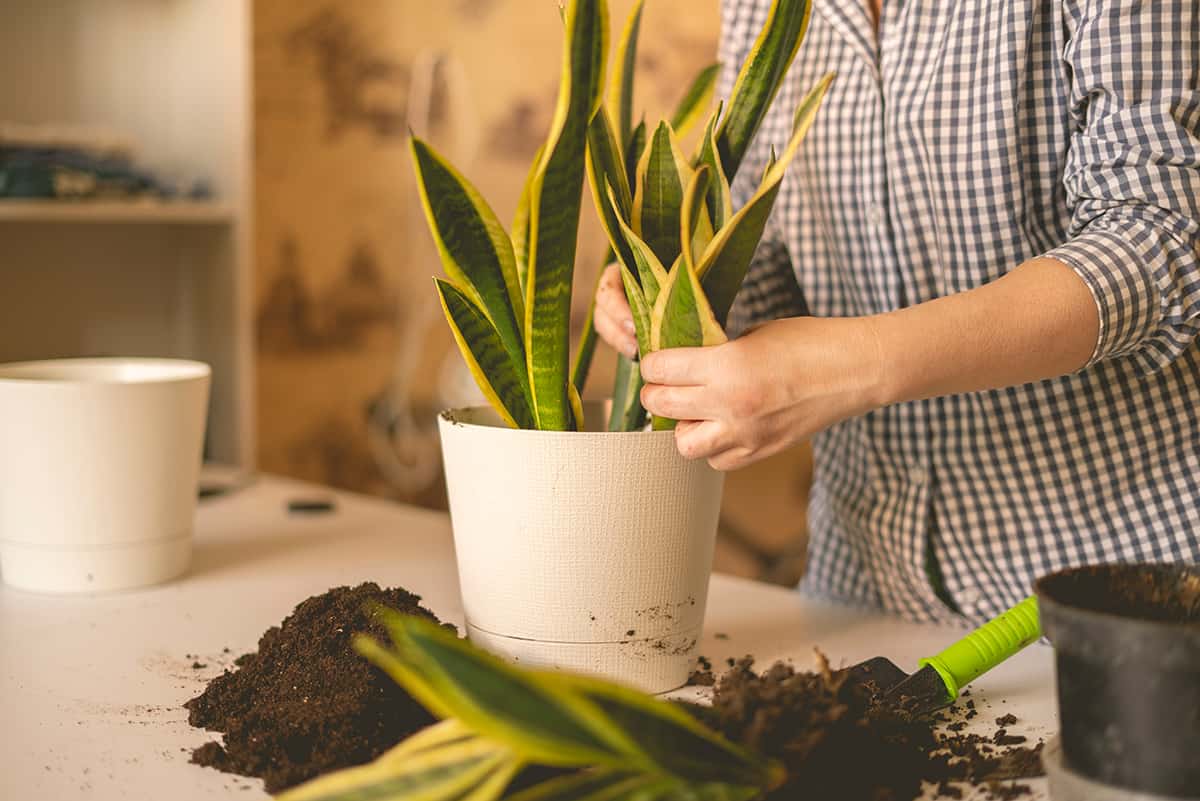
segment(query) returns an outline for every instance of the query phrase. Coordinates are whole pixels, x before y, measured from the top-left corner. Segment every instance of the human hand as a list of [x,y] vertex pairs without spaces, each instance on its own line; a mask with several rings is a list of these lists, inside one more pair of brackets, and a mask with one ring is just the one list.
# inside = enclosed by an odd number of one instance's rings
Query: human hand
[[837,422],[883,406],[884,369],[873,318],[800,318],[781,319],[762,325],[738,339],[714,347],[666,349],[645,355],[640,364],[646,384],[641,395],[644,407],[653,414],[679,420],[675,432],[677,448],[685,458],[704,458],[717,470],[736,470],[780,451]]
[[621,354],[631,359],[636,358],[638,354],[638,345],[631,311],[626,298],[619,267],[615,264],[609,264],[602,275],[597,291],[593,321],[597,332],[602,339]]

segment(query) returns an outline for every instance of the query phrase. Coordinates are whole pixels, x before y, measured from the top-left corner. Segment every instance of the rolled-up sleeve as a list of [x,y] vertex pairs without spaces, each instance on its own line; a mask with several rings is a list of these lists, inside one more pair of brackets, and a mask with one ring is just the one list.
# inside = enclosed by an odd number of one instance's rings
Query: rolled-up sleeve
[[[726,330],[731,337],[736,337],[755,325],[769,320],[808,313],[782,233],[773,219],[768,224],[727,319]],[[744,0],[721,0],[720,71],[717,84],[717,96],[728,102],[739,70],[767,19],[770,3]],[[735,209],[741,207],[752,197],[769,158],[770,142],[760,135],[753,140],[731,185],[731,198]]]
[[1095,0],[1065,3],[1068,37],[1064,58],[1072,86],[1071,110],[1074,124],[1063,182],[1073,212],[1069,240],[1045,254],[1070,266],[1090,288],[1099,314],[1100,332],[1090,363],[1116,357],[1129,357],[1146,373],[1157,371],[1174,361],[1200,335],[1200,4],[1195,0]]

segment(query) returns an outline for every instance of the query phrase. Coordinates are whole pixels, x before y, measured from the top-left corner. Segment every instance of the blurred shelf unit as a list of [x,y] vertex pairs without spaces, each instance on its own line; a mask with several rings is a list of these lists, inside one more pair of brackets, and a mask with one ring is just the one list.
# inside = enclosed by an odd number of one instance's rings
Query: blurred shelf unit
[[254,461],[254,420],[251,229],[253,219],[251,0],[0,0],[0,123],[114,131],[136,144],[137,165],[182,183],[200,181],[211,190],[211,200],[52,200],[0,199],[0,361],[92,355],[137,355],[200,359],[214,367],[205,460],[250,470]]
[[84,223],[219,225],[235,223],[236,210],[228,204],[211,202],[143,200],[123,201],[0,200],[0,222],[43,223],[65,222]]

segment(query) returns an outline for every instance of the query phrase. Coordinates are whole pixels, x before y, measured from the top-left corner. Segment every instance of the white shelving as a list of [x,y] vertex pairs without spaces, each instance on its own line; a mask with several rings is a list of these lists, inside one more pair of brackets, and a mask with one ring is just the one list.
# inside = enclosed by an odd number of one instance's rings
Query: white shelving
[[0,361],[88,355],[146,355],[201,359],[214,369],[206,459],[248,470],[254,462],[251,230],[252,184],[251,3],[245,0],[0,0],[0,123],[96,128],[119,133],[137,144],[137,163],[184,185],[200,180],[213,189],[214,201],[100,201],[56,202],[0,199]]
[[222,225],[234,223],[237,211],[231,206],[223,203],[180,201],[82,201],[76,202],[8,200],[0,199],[0,223],[40,223],[63,222],[86,223]]

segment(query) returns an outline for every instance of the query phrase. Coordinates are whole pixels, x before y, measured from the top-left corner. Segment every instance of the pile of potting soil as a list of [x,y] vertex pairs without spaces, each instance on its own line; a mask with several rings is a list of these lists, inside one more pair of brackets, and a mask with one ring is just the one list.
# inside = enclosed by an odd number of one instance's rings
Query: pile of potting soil
[[382,589],[372,582],[353,587],[339,587],[304,601],[279,625],[264,632],[257,651],[238,658],[237,669],[215,677],[202,694],[186,703],[190,725],[224,733],[224,745],[212,741],[193,751],[192,762],[231,773],[264,778],[266,791],[275,793],[332,770],[369,762],[409,735],[433,722],[433,718],[387,675],[353,651],[352,637],[363,632],[386,642],[387,632],[366,609],[373,602],[404,613],[419,615],[436,622],[435,616],[419,605],[420,598],[402,589]]
[[932,716],[914,716],[900,704],[884,700],[879,688],[844,671],[831,671],[822,656],[818,672],[798,672],[786,663],[777,663],[761,674],[755,672],[750,658],[733,663],[715,684],[712,709],[698,709],[695,714],[732,740],[785,763],[789,781],[770,796],[770,801],[911,801],[921,795],[923,782],[935,785],[943,796],[962,798],[961,782],[985,787],[988,797],[1000,799],[1030,795],[1030,788],[1013,780],[1043,775],[1040,745],[1025,748],[1023,737],[1008,734],[1007,728],[1018,721],[1011,714],[996,719],[997,731],[991,738],[961,732],[978,713],[972,699]]

